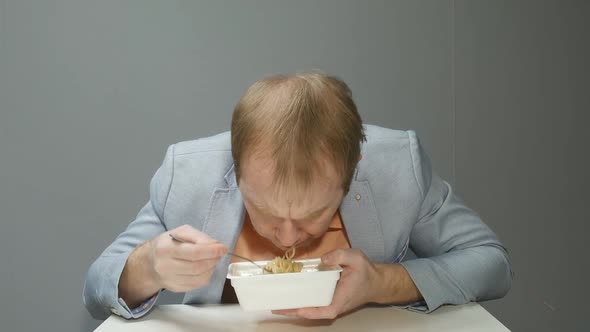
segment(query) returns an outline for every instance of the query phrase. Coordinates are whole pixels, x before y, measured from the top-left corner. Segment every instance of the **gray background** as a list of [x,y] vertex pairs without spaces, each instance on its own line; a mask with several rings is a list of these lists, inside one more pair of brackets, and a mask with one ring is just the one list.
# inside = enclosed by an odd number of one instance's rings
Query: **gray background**
[[[467,203],[478,211],[509,248],[515,274],[512,292],[504,298],[483,305],[509,328],[518,331],[580,330],[586,325],[589,272],[586,239],[589,219],[587,209],[590,161],[588,155],[590,27],[590,4],[584,1],[160,1],[0,0],[0,249],[1,275],[0,329],[8,331],[90,331],[100,323],[91,319],[81,303],[83,280],[90,263],[134,217],[147,198],[149,179],[160,163],[168,144],[228,130],[233,105],[248,85],[267,74],[317,68],[340,76],[350,84],[365,122],[418,132],[439,173],[450,181]],[[178,300],[178,296],[169,295],[163,302]]]

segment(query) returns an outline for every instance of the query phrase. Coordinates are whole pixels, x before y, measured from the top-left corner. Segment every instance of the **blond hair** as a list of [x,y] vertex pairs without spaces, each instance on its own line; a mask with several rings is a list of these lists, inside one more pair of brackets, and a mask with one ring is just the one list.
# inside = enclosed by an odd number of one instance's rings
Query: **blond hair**
[[347,194],[361,151],[361,144],[365,139],[362,121],[352,97],[349,87],[341,79],[318,72],[287,75],[276,75],[259,80],[249,87],[237,104],[232,116],[231,133],[232,154],[235,165],[236,179],[240,180],[240,167],[245,157],[259,153],[272,158],[274,174],[273,183],[279,186],[297,186],[305,189],[309,187],[315,175],[321,175],[323,164],[327,160],[342,179],[342,187]]

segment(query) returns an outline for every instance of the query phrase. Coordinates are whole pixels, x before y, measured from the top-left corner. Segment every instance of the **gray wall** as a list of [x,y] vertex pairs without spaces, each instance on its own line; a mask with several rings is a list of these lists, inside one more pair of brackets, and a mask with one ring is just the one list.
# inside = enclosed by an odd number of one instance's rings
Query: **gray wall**
[[[587,129],[589,105],[589,4],[584,1],[523,2],[475,1],[160,1],[0,0],[0,276],[0,320],[4,331],[75,331],[92,329],[100,323],[91,319],[82,306],[81,293],[85,272],[92,261],[134,217],[147,198],[148,181],[162,159],[167,144],[228,130],[232,107],[248,85],[266,74],[318,68],[339,75],[349,83],[365,121],[387,127],[417,130],[440,174],[456,186],[460,195],[483,216],[509,248],[516,275],[512,291],[505,299],[483,304],[510,329],[548,331],[582,328],[582,293],[588,294],[589,269],[584,235],[588,233],[586,209],[589,161],[585,145],[590,141]],[[176,301],[179,296],[169,295],[163,302]]]
[[456,187],[465,200],[492,226],[509,248],[515,273],[512,290],[504,300],[485,304],[487,308],[515,331],[588,331],[590,263],[587,237],[590,231],[588,210],[590,179],[590,130],[590,1],[477,2],[456,2],[455,23],[455,64],[456,156],[455,161]]

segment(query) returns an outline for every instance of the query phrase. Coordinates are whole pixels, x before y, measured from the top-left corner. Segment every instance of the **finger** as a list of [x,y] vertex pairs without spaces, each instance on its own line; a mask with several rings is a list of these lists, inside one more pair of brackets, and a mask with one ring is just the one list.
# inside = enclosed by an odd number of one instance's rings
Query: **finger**
[[220,243],[197,244],[187,243],[181,243],[174,246],[171,253],[172,257],[182,260],[194,262],[204,260],[212,259],[216,258],[218,259],[227,253],[227,248],[224,244]]
[[203,260],[196,262],[191,262],[183,260],[179,260],[173,259],[169,264],[170,270],[174,275],[183,276],[198,276],[202,274],[206,273],[215,268],[219,262],[219,259],[215,259]]
[[213,266],[205,267],[201,267],[197,268],[193,271],[188,270],[186,274],[179,274],[175,276],[178,278],[183,279],[187,281],[188,282],[193,282],[193,283],[198,280],[203,280],[208,281],[213,273],[215,272],[217,266],[215,265]]
[[170,233],[176,238],[184,242],[193,243],[214,243],[218,241],[210,237],[206,234],[200,231],[189,225],[184,225],[173,229]]
[[287,316],[293,317],[297,317],[297,309],[285,309],[281,310],[272,310],[271,313],[273,314]]
[[170,274],[165,278],[163,280],[166,289],[176,292],[182,292],[187,291],[207,285],[210,281],[212,276],[216,269],[217,268],[213,267],[209,270],[205,271],[199,275],[179,275],[174,273]]
[[207,285],[210,281],[212,276],[216,269],[215,266],[210,269],[197,276],[193,276],[187,275],[178,276],[180,282],[185,288],[192,289],[201,287]]
[[316,307],[300,308],[297,313],[298,317],[309,319],[332,319],[336,318],[339,312],[334,306],[331,305],[326,307]]
[[186,292],[198,288],[202,287],[208,284],[215,269],[213,269],[208,272],[196,277],[197,276],[175,276],[169,283],[166,289],[176,292]]
[[294,309],[278,310],[273,310],[272,312],[273,314],[310,319],[332,319],[336,318],[339,312],[333,305],[325,307],[311,307]]

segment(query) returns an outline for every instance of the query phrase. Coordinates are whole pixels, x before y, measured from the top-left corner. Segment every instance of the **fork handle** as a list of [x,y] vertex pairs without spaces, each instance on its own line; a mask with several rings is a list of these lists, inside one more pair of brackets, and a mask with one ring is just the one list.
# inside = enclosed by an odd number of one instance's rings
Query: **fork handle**
[[237,258],[243,260],[247,261],[259,267],[264,270],[264,267],[261,266],[252,260],[248,258],[235,254],[231,252],[229,252],[226,254]]

